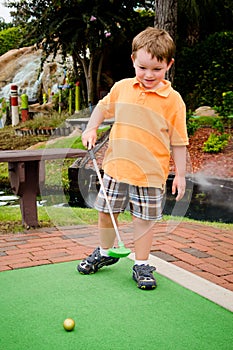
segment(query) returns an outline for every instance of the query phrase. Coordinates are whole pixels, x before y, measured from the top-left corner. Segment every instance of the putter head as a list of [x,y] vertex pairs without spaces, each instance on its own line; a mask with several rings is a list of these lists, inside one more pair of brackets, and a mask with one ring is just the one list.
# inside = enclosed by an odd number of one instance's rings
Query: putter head
[[120,258],[127,257],[131,252],[132,251],[128,248],[122,247],[118,247],[120,248],[112,248],[108,250],[108,255],[115,258]]

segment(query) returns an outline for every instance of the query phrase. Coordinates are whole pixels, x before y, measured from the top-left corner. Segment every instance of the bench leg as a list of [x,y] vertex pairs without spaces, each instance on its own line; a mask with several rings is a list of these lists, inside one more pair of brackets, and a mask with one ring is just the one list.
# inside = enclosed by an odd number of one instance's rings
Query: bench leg
[[45,177],[45,168],[44,161],[39,161],[35,160],[33,161],[9,162],[9,171],[12,191],[20,197],[20,206],[22,217],[22,224],[28,228],[40,226],[38,224],[37,205],[36,200],[37,196],[40,192],[39,186],[43,185]]
[[23,225],[27,228],[33,227],[37,227],[39,226],[38,222],[38,218],[36,204],[36,197],[33,196],[32,193],[24,193],[23,197],[20,197],[20,206],[22,217],[22,221]]
[[37,206],[36,199],[39,189],[39,161],[30,161],[25,163],[25,181],[22,185],[20,197],[20,206],[22,215],[22,219],[23,225],[27,227],[27,228],[32,227],[38,227],[38,221]]

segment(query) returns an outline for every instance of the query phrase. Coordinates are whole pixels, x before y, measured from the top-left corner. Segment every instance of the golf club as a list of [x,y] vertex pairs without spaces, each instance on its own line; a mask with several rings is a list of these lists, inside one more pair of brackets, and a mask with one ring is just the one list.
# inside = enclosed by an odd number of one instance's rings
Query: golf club
[[107,195],[103,182],[100,171],[98,167],[93,148],[92,148],[88,150],[88,151],[93,162],[94,167],[102,190],[104,195],[111,219],[113,224],[117,239],[118,239],[118,247],[116,248],[110,248],[108,251],[109,256],[117,258],[120,258],[128,256],[131,252],[131,250],[125,247],[121,239],[114,215],[108,199]]

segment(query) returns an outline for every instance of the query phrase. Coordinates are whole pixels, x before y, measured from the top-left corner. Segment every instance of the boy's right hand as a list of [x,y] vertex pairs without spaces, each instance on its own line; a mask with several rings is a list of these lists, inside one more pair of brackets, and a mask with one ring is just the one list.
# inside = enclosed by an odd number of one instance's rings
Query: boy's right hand
[[104,115],[101,109],[102,108],[98,108],[98,104],[93,111],[89,121],[85,130],[82,135],[82,141],[84,146],[90,150],[90,149],[94,147],[97,139],[97,131],[99,126],[99,124],[100,126],[104,119]]
[[97,136],[96,130],[91,130],[87,131],[84,131],[82,135],[82,142],[84,146],[85,147],[89,149],[93,148],[94,147],[96,142]]

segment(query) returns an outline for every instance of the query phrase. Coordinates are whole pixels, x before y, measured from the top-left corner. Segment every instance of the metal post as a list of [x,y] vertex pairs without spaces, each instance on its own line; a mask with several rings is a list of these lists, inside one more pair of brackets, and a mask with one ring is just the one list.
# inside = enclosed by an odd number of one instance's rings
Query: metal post
[[79,113],[78,112],[80,109],[80,82],[78,81],[76,82],[75,91],[75,113]]
[[59,88],[59,108],[58,112],[59,110],[59,114],[61,114],[61,111],[62,107],[61,109],[62,99],[62,91],[60,87]]
[[72,114],[72,89],[70,85],[69,90],[69,114]]
[[10,99],[11,103],[12,121],[12,126],[15,126],[19,124],[19,116],[18,99],[18,89],[17,85],[11,85],[11,89],[10,91],[11,95]]
[[29,117],[28,108],[28,96],[26,94],[22,94],[21,97],[21,117],[23,122],[27,121]]
[[46,93],[43,93],[43,104],[46,104],[47,102],[47,97]]

